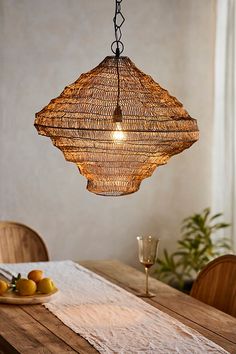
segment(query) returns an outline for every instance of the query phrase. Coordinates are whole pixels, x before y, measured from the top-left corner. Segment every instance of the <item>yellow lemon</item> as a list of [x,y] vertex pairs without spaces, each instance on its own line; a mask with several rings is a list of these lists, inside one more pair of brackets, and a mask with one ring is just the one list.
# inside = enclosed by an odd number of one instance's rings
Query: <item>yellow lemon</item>
[[6,281],[2,280],[0,280],[0,295],[4,294],[8,289],[8,283]]
[[43,277],[43,271],[41,270],[33,270],[29,272],[28,275],[28,279],[30,279],[34,281],[36,283],[38,283]]
[[36,284],[33,280],[22,278],[18,280],[16,284],[16,290],[18,290],[19,295],[23,296],[27,296],[34,295],[37,289],[37,285]]
[[52,292],[55,288],[54,284],[52,280],[53,279],[48,278],[44,278],[38,283],[37,290],[40,292],[44,294],[48,294]]

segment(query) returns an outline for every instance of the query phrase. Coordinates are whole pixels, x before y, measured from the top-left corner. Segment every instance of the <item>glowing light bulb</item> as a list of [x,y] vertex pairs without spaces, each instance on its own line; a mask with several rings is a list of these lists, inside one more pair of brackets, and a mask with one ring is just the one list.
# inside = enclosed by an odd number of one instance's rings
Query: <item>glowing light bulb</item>
[[120,142],[125,139],[125,134],[122,130],[122,128],[120,122],[116,122],[116,129],[113,133],[113,137],[114,141],[119,142]]

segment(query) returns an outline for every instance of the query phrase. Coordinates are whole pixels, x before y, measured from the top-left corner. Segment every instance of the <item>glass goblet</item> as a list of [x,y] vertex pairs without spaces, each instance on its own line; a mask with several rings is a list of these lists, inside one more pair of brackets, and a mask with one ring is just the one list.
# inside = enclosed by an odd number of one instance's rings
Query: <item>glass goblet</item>
[[137,296],[150,298],[155,296],[155,294],[150,293],[149,290],[148,282],[149,272],[149,268],[154,264],[156,260],[157,250],[159,243],[160,240],[154,237],[150,236],[145,236],[143,237],[139,236],[138,238],[137,236],[138,244],[138,250],[139,260],[142,265],[144,265],[145,269],[146,279],[146,285],[145,292],[144,294],[140,294]]

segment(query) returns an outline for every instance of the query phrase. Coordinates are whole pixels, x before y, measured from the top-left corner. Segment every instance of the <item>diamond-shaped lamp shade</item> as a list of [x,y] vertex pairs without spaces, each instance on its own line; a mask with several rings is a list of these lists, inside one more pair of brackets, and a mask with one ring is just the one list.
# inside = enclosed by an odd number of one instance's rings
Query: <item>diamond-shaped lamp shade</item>
[[[62,151],[67,161],[76,163],[81,174],[88,179],[87,189],[91,192],[101,195],[112,196],[126,195],[137,191],[143,179],[151,176],[156,167],[167,163],[170,157],[181,152],[198,140],[199,134],[196,120],[191,118],[180,102],[157,84],[151,77],[140,71],[128,57],[106,57],[97,67],[85,74],[81,75],[77,81],[66,87],[59,97],[54,99],[42,110],[36,114],[35,125],[39,134],[50,137],[54,145]],[[114,120],[114,116],[119,118]]]

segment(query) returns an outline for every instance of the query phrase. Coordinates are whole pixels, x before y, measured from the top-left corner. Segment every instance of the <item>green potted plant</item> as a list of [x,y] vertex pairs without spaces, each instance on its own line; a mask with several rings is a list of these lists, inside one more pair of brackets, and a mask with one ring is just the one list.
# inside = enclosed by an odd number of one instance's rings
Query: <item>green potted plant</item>
[[181,230],[181,239],[177,243],[177,250],[170,255],[166,249],[164,249],[163,258],[157,258],[157,267],[155,271],[157,278],[181,290],[188,292],[191,290],[191,286],[199,271],[210,261],[218,256],[232,251],[231,243],[229,238],[219,237],[216,232],[223,228],[228,228],[231,224],[217,221],[223,215],[220,213],[210,216],[210,208],[205,208],[202,213],[193,215],[183,220]]

